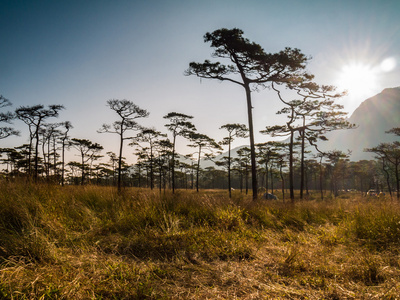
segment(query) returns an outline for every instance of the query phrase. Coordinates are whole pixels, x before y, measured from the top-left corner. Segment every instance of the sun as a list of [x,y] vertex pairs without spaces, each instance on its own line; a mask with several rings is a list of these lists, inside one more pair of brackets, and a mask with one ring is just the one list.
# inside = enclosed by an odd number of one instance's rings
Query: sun
[[361,101],[370,96],[375,91],[377,87],[378,75],[376,70],[370,66],[366,64],[355,62],[354,62],[344,65],[339,73],[337,85],[339,89],[343,90],[347,90],[348,96],[354,99]]

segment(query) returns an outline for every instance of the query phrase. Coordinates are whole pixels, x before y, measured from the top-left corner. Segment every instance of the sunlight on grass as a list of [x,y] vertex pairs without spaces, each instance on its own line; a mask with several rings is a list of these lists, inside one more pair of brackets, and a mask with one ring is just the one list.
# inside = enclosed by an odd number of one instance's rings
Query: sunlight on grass
[[306,201],[287,204],[277,201],[254,201],[242,194],[235,192],[231,200],[224,191],[204,191],[200,193],[179,190],[176,194],[155,192],[145,189],[126,189],[120,194],[110,187],[84,186],[66,187],[0,182],[0,299],[178,299],[219,298],[223,299],[280,298],[301,299],[307,297],[331,299],[372,297],[394,299],[400,292],[400,261],[398,257],[400,242],[400,204],[388,200],[368,199],[357,196],[319,201]]

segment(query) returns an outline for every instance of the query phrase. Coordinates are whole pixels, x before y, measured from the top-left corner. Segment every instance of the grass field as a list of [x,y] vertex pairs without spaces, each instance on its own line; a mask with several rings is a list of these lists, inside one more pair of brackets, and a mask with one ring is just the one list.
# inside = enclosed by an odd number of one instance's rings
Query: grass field
[[335,199],[301,201],[293,205],[276,201],[254,201],[235,190],[231,200],[225,191],[177,191],[174,195],[169,192],[164,194],[146,189],[126,189],[120,195],[111,187],[34,185],[23,183],[9,183],[2,181],[0,185],[0,299],[400,299],[400,204],[391,199],[363,198],[358,195],[347,194]]

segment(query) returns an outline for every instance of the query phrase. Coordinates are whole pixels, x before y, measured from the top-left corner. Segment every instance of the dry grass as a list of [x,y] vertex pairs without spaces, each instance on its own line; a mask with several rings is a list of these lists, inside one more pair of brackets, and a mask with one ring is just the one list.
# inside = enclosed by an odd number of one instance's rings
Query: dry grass
[[399,299],[400,291],[400,205],[389,200],[365,199],[356,196],[322,202],[310,201],[289,205],[278,202],[254,202],[239,193],[235,193],[232,199],[228,199],[225,192],[209,191],[198,194],[191,191],[180,191],[175,195],[135,189],[127,190],[121,195],[116,194],[114,189],[103,187],[64,187],[24,185],[1,182],[0,194],[0,299]]

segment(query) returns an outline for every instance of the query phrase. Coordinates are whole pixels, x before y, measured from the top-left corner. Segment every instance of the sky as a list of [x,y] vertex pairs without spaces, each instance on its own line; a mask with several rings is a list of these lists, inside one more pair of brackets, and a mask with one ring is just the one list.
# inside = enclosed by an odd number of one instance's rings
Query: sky
[[[193,122],[198,131],[220,141],[227,134],[219,127],[228,123],[247,123],[246,103],[244,89],[232,83],[201,79],[194,76],[185,76],[184,72],[192,61],[199,62],[212,58],[213,49],[203,41],[204,34],[222,28],[241,28],[248,39],[261,45],[266,52],[275,53],[287,47],[298,48],[311,59],[307,69],[314,74],[316,83],[336,86],[349,90],[349,95],[339,101],[350,115],[361,102],[387,88],[400,86],[400,1],[396,0],[344,0],[325,1],[321,0],[282,0],[278,1],[260,0],[239,1],[235,0],[148,0],[144,1],[102,0],[0,0],[0,94],[12,102],[11,110],[23,106],[61,104],[66,107],[57,119],[48,119],[48,123],[70,121],[74,127],[70,133],[70,137],[86,139],[99,143],[108,151],[118,151],[118,135],[96,133],[103,123],[111,123],[119,119],[106,105],[108,99],[127,99],[150,112],[149,118],[137,120],[142,125],[167,133],[163,116],[171,112],[178,112],[194,116]],[[262,90],[253,94],[255,139],[257,144],[269,140],[268,136],[259,134],[265,127],[283,123],[284,119],[275,113],[283,107],[272,91]],[[21,137],[10,137],[0,141],[0,147],[19,146],[28,141],[27,129],[23,122],[16,120],[13,126],[21,131]],[[182,153],[189,151],[185,146],[188,142],[182,138],[177,141],[178,151]],[[124,148],[124,154],[131,162],[134,148]],[[248,144],[247,139],[234,141],[233,146]]]

